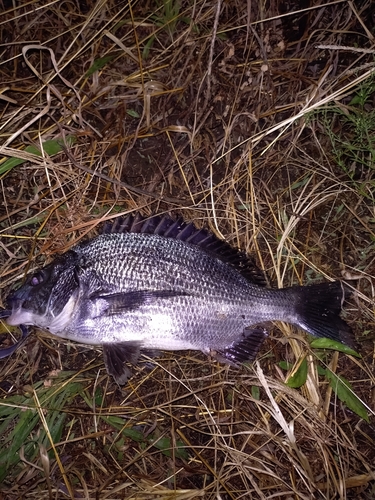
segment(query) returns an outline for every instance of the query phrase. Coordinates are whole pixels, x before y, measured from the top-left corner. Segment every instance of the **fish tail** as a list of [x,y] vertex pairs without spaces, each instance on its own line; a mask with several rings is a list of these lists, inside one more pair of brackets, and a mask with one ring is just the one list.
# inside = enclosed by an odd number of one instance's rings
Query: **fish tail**
[[296,287],[290,288],[296,293],[296,301],[295,310],[297,317],[296,323],[307,332],[317,337],[323,337],[342,342],[351,347],[355,347],[355,339],[351,328],[340,316],[343,303],[350,294],[348,289],[341,281],[336,281],[329,283],[324,283],[307,286]]

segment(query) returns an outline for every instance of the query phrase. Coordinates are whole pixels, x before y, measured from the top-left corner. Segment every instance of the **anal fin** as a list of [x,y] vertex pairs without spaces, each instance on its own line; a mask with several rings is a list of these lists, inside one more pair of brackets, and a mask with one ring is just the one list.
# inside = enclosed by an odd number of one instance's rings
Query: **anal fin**
[[216,350],[214,357],[219,361],[227,363],[236,366],[245,362],[253,360],[255,358],[267,335],[267,331],[263,328],[259,327],[253,328],[246,328],[244,332],[244,338],[236,342],[221,350]]

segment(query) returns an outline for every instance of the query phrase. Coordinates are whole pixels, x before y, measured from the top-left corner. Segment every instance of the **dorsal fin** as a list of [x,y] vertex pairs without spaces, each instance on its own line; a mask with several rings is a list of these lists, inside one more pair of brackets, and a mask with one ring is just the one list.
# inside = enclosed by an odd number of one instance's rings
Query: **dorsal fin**
[[221,260],[235,268],[252,283],[262,286],[267,286],[267,281],[265,275],[256,264],[254,259],[245,253],[234,248],[224,241],[217,238],[216,236],[204,229],[197,229],[193,223],[186,223],[180,218],[175,220],[168,216],[153,216],[146,218],[137,213],[128,215],[124,218],[120,217],[105,223],[102,231],[104,234],[115,233],[138,233],[163,236],[164,237],[177,239],[198,246],[203,250],[212,253]]

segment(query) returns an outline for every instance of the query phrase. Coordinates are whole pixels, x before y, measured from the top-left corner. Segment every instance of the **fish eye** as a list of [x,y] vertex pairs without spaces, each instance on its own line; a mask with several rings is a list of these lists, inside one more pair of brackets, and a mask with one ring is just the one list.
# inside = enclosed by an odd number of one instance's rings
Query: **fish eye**
[[40,284],[44,281],[44,276],[42,272],[40,271],[39,271],[31,277],[30,282],[31,286],[36,286]]

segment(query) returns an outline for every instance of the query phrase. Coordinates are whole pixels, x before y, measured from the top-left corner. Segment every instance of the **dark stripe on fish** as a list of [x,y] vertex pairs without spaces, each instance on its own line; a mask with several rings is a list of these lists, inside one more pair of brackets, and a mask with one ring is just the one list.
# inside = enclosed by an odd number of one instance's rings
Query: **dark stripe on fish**
[[97,301],[103,302],[107,304],[107,308],[101,306],[101,314],[117,314],[120,312],[129,311],[138,309],[144,305],[150,305],[160,298],[168,299],[180,296],[188,296],[188,294],[183,292],[164,290],[157,291],[147,290],[137,290],[130,292],[123,292],[112,294],[101,295],[101,294],[90,296],[90,302],[95,303]]

